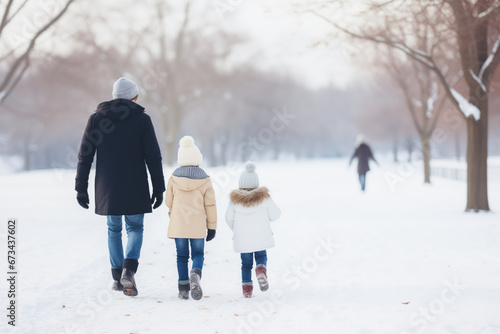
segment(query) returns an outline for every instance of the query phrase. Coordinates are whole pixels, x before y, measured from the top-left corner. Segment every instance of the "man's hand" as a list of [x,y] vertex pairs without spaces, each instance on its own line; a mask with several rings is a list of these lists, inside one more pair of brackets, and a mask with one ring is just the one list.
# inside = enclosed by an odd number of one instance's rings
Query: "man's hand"
[[89,197],[87,192],[79,192],[76,197],[79,204],[79,205],[85,209],[88,209],[89,207]]
[[153,192],[153,194],[151,200],[151,204],[153,204],[154,202],[153,209],[156,209],[162,204],[163,200],[163,194],[161,193],[158,194]]

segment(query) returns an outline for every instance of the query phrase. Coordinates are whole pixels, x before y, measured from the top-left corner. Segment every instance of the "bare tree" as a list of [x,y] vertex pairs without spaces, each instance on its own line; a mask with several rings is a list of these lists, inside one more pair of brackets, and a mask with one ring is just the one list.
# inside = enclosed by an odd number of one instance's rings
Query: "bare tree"
[[[147,33],[148,37],[143,39],[143,43],[140,47],[147,56],[147,63],[154,67],[156,71],[164,74],[164,78],[157,83],[154,88],[149,90],[148,101],[156,106],[162,121],[162,142],[165,146],[167,164],[172,165],[174,161],[183,120],[192,109],[196,109],[200,101],[208,101],[215,96],[219,99],[223,99],[224,91],[230,77],[221,72],[217,67],[217,63],[224,63],[226,58],[231,54],[234,45],[243,40],[238,37],[213,28],[209,34],[199,34],[201,28],[207,25],[206,18],[193,10],[197,9],[191,1],[183,1],[182,10],[173,11],[164,0],[153,0],[154,19],[157,24]],[[166,29],[166,24],[173,21],[172,14],[177,15],[178,26],[173,32]]]
[[386,64],[389,72],[400,88],[404,96],[407,108],[411,116],[412,122],[420,138],[423,162],[424,166],[424,183],[431,183],[430,165],[431,155],[431,138],[436,126],[444,105],[445,97],[439,93],[439,83],[430,69],[414,62],[406,66],[402,66],[392,57],[391,62]]
[[[460,110],[467,123],[468,129],[467,160],[467,201],[466,210],[478,211],[482,210],[489,211],[487,184],[488,126],[488,98],[491,79],[500,62],[500,34],[497,23],[500,19],[500,1],[476,0],[431,0],[415,2],[409,2],[401,0],[394,0],[381,3],[374,1],[365,14],[377,17],[382,21],[414,20],[424,29],[433,28],[434,35],[428,51],[420,50],[412,41],[414,36],[400,33],[401,31],[388,30],[372,32],[357,32],[343,27],[314,9],[312,13],[352,37],[387,45],[404,53],[433,72],[441,83],[449,100]],[[447,77],[447,64],[439,63],[435,53],[443,43],[448,43],[450,38],[455,40],[459,50],[446,50],[449,57],[459,57],[464,78],[468,88],[468,99],[454,89]]]
[[[183,68],[185,39],[190,17],[191,3],[187,1],[184,8],[184,17],[175,37],[173,52],[174,62],[169,61],[170,58],[168,40],[165,29],[161,28],[158,30],[157,41],[160,52],[156,55],[150,52],[153,62],[158,64],[165,69],[170,77],[163,81],[159,85],[159,92],[158,97],[159,107],[163,112],[160,113],[162,121],[163,135],[162,137],[166,146],[167,164],[172,165],[174,161],[177,143],[182,116],[183,108],[182,102],[185,102],[179,93],[179,85]],[[166,4],[160,0],[156,2],[156,11],[158,22],[160,27],[164,27],[166,19]],[[164,106],[168,106],[167,112],[163,111]]]
[[[36,29],[32,35],[23,37],[29,39],[26,48],[20,53],[13,47],[8,48],[5,53],[1,55],[1,60],[9,62],[4,78],[0,80],[0,104],[6,99],[22,78],[30,64],[30,56],[35,47],[37,40],[65,14],[67,10],[74,0],[67,0],[62,8],[54,14],[48,12],[47,8],[43,8],[45,16],[54,15],[48,18],[47,22]],[[29,0],[20,1],[8,0],[3,7],[0,24],[0,44],[4,45],[7,44],[5,40],[8,33],[6,29],[11,23],[16,21],[16,18],[21,17],[25,15],[24,10]],[[40,16],[32,16],[39,18]],[[40,7],[38,11],[42,10]]]

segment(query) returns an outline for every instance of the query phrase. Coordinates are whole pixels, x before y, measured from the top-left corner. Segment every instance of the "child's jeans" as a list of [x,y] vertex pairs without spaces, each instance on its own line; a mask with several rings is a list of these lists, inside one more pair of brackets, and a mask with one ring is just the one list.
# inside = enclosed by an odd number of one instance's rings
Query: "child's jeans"
[[189,248],[189,244],[191,246],[192,269],[198,269],[201,271],[203,267],[204,257],[204,245],[205,239],[197,239],[175,238],[176,247],[177,253],[177,267],[179,279],[179,283],[184,284],[189,284],[189,276],[188,263],[190,255]]
[[242,283],[252,283],[252,278],[253,258],[255,257],[256,266],[267,266],[267,254],[266,250],[261,250],[263,251],[259,251],[251,253],[241,253],[242,267]]

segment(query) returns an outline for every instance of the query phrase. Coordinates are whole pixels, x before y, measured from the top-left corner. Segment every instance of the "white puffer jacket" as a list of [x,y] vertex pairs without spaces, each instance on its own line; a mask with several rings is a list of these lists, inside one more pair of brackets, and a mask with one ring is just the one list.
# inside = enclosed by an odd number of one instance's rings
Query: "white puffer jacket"
[[252,191],[234,190],[230,196],[231,201],[227,209],[225,218],[234,235],[233,240],[233,244],[235,252],[240,253],[258,252],[275,246],[272,232],[270,222],[278,219],[281,214],[280,210],[271,198],[267,188],[261,187]]

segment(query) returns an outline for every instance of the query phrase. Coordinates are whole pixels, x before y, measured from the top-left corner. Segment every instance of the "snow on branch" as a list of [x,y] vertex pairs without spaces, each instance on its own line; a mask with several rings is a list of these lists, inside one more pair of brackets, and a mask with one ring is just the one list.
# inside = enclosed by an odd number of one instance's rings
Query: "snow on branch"
[[479,109],[468,101],[458,92],[454,89],[450,87],[451,94],[452,94],[455,99],[458,103],[458,106],[460,110],[465,116],[467,118],[472,115],[477,122],[480,118],[480,113]]
[[432,116],[434,109],[435,101],[436,103],[439,97],[438,94],[438,86],[436,82],[433,82],[432,85],[430,94],[427,100],[426,113],[426,117],[428,118],[432,118]]
[[417,50],[412,49],[400,42],[391,40],[384,37],[378,36],[372,37],[364,36],[362,38],[390,45],[404,52],[411,57],[415,59],[424,64],[430,68],[435,68],[435,64],[431,60],[431,56],[423,51]]
[[422,103],[420,100],[413,98],[415,99],[412,99],[413,104],[419,108],[421,108],[423,104]]
[[7,94],[8,93],[4,90],[5,91],[0,91],[0,102],[2,102],[2,101]]
[[489,16],[495,11],[500,9],[500,6],[493,6],[493,5],[489,7],[489,8],[482,12],[477,15],[477,18],[481,20],[485,19]]
[[480,85],[481,89],[485,92],[487,92],[487,89],[483,82],[481,78],[477,76],[476,75],[471,68],[470,70],[469,68],[469,72],[474,80]]
[[492,49],[492,51],[491,53],[486,60],[480,70],[478,78],[482,83],[482,80],[484,73],[491,64],[493,61],[493,60],[497,54],[498,50],[500,46],[500,35],[499,35]]

